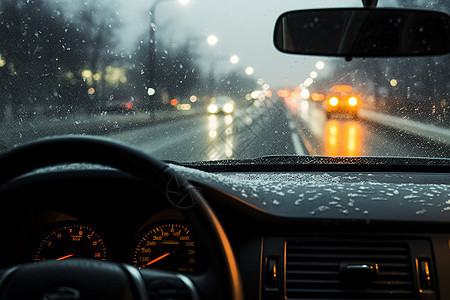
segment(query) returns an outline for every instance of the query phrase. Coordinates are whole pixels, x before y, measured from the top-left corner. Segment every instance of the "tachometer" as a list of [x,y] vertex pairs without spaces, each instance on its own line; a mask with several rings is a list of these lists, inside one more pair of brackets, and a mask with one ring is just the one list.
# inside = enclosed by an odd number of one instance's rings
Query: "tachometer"
[[152,225],[146,228],[143,233],[139,236],[132,261],[134,265],[140,269],[149,267],[184,273],[194,273],[198,271],[198,258],[196,245],[191,231],[186,225],[179,223],[167,223],[159,225]]
[[74,257],[91,258],[101,260],[106,260],[106,248],[103,240],[101,236],[89,226],[80,224],[71,224],[61,226],[45,235],[41,240],[40,243],[35,252],[34,261],[41,261],[50,259],[61,260]]

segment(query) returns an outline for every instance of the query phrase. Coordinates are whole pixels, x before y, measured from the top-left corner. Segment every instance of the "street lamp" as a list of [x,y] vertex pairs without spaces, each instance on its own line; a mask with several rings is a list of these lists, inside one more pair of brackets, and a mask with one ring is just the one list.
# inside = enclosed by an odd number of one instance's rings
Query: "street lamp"
[[253,67],[248,67],[245,69],[245,73],[250,76],[251,75],[255,72],[254,71]]
[[232,64],[237,64],[239,61],[239,57],[236,55],[232,55],[229,60]]
[[324,62],[320,61],[318,61],[315,66],[316,66],[316,67],[318,70],[322,70],[323,69],[325,65]]
[[218,38],[214,35],[212,34],[211,36],[210,34],[207,38],[207,43],[211,46],[215,46],[218,42]]
[[310,78],[308,78],[304,81],[304,85],[307,87],[311,85],[314,81],[313,79],[309,77]]

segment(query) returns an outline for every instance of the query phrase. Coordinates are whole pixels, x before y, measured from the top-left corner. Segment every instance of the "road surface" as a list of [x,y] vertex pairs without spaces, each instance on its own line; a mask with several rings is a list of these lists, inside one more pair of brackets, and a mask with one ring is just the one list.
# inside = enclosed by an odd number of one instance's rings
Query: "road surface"
[[305,107],[291,111],[283,105],[277,105],[269,102],[258,108],[243,109],[231,115],[202,115],[110,134],[108,136],[134,145],[160,159],[182,161],[218,160],[222,159],[251,158],[268,155],[313,155],[336,156],[396,156],[419,157],[449,157],[450,151],[449,147],[385,126],[345,116],[336,116],[328,120],[323,111],[316,107]]

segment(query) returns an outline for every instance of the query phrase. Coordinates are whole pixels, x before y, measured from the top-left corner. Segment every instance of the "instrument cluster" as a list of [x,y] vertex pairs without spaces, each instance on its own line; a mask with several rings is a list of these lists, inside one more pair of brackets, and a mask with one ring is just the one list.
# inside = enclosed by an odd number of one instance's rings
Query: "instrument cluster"
[[99,224],[86,223],[75,218],[68,217],[38,225],[28,230],[22,242],[26,249],[21,257],[22,262],[35,261],[56,260],[56,261],[79,258],[89,258],[99,260],[115,260],[125,262],[133,265],[139,269],[146,268],[153,268],[183,273],[194,274],[202,272],[202,265],[199,247],[194,234],[189,224],[177,214],[171,215],[165,216],[169,218],[153,217],[140,226],[138,230],[129,236],[123,237],[124,233],[114,227],[108,228]]

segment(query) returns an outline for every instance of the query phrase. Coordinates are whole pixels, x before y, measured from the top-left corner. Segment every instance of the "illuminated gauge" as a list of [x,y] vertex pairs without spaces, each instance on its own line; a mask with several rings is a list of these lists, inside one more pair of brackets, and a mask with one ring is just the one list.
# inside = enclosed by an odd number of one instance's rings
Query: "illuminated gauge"
[[79,257],[84,258],[90,258],[100,260],[106,260],[106,249],[102,237],[90,227],[85,225],[77,224],[71,224],[69,225],[61,226],[45,235],[35,253],[34,260],[37,261],[50,260],[48,259],[60,260]]
[[133,263],[137,268],[154,268],[185,273],[193,273],[197,272],[198,260],[196,245],[190,230],[186,225],[178,223],[169,223],[161,225],[152,225],[146,228],[137,241],[137,245],[134,252]]

